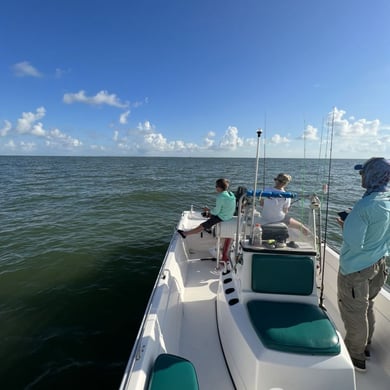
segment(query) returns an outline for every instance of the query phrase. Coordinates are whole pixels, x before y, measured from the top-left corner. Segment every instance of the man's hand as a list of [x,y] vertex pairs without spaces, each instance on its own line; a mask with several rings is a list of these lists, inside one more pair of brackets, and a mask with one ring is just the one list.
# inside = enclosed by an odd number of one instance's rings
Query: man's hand
[[336,220],[340,227],[343,229],[344,223],[344,222],[339,216]]

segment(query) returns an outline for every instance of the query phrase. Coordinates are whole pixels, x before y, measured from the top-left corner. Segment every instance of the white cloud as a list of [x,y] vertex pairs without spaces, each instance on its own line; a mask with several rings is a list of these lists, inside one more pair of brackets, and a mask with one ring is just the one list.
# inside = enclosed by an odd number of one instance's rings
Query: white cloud
[[33,66],[27,61],[25,61],[14,64],[12,68],[13,68],[14,74],[18,77],[38,77],[36,78],[42,77],[42,74]]
[[6,136],[9,131],[11,130],[12,126],[11,122],[10,122],[6,120],[4,120],[4,125],[1,129],[0,127],[0,136]]
[[92,145],[91,144],[90,149],[96,151],[103,152],[107,149],[104,146],[100,145]]
[[[34,112],[23,112],[21,118],[17,119],[17,123],[15,130],[19,137],[38,137],[35,139],[44,139],[46,147],[64,148],[68,149],[81,147],[84,144],[78,139],[72,137],[64,133],[57,128],[50,130],[45,130],[43,122],[37,122],[46,115],[46,111],[44,107],[40,107]],[[18,143],[12,140],[10,140],[5,146],[9,148],[26,152],[31,152],[39,146],[39,144],[22,140]],[[0,130],[0,135],[6,135],[12,128],[11,122],[5,121],[5,127]]]
[[116,143],[119,139],[119,131],[117,130],[115,130],[113,135],[113,139]]
[[20,150],[21,148],[23,152],[31,152],[35,149],[36,145],[34,142],[27,142],[21,141],[20,144]]
[[145,98],[143,98],[145,99],[141,101],[137,101],[133,103],[132,102],[132,107],[136,108],[140,107],[144,104],[148,104],[149,102],[149,98],[147,97]]
[[95,95],[90,97],[86,95],[84,90],[80,90],[79,92],[75,93],[68,93],[64,94],[63,99],[64,103],[68,104],[77,103],[83,103],[91,105],[105,105],[112,106],[120,108],[127,108],[129,104],[127,103],[122,103],[118,97],[114,94],[110,94],[106,91],[102,90]]
[[130,113],[130,110],[128,110],[126,111],[120,115],[119,122],[122,124],[127,124],[128,122],[128,117]]
[[204,139],[204,146],[206,149],[210,148],[214,145],[215,141],[215,140],[211,138],[215,137],[215,133],[210,131]]
[[244,147],[247,148],[253,148],[257,147],[257,138],[249,138],[245,139],[244,143]]
[[380,129],[380,121],[377,119],[373,120],[361,119],[355,120],[355,117],[350,117],[349,119],[343,118],[347,111],[335,109],[328,114],[328,126],[334,128],[334,135],[343,138],[350,139],[356,137],[369,136],[373,137],[377,137]]
[[[196,136],[197,131],[182,131],[178,134],[186,139],[180,139],[170,136],[168,132],[157,130],[155,125],[148,120],[138,123],[137,128],[127,129],[121,126],[116,131],[113,122],[108,134],[94,132],[94,139],[97,133],[106,139],[97,143],[95,139],[90,142],[68,135],[57,128],[51,130],[45,126],[46,111],[44,107],[38,107],[34,112],[23,112],[19,119],[11,121],[5,120],[0,128],[0,137],[4,138],[1,148],[12,150],[13,153],[26,152],[45,154],[53,154],[53,151],[69,151],[86,152],[99,154],[148,155],[165,155],[169,156],[182,155],[224,157],[228,155],[234,157],[242,157],[255,156],[258,139],[255,134],[249,138],[243,138],[236,126],[228,126],[223,134],[217,135],[215,131],[210,131],[196,142],[190,141],[190,136]],[[390,149],[390,127],[381,125],[379,120],[356,119],[351,116],[347,116],[345,111],[336,109],[328,115],[328,125],[334,123],[335,134],[338,138],[333,146],[333,154],[335,158],[343,157],[356,158],[368,158],[374,151],[386,155]],[[295,135],[270,132],[270,137],[259,139],[268,148],[265,152],[268,157],[301,157],[303,153],[303,138],[310,141],[310,148],[306,151],[314,157],[321,152],[318,130],[314,125],[308,124],[299,140]],[[112,97],[106,101],[120,101],[114,95],[102,94],[100,100],[95,97],[87,97],[83,91],[78,94],[80,100],[95,100],[95,104],[104,100],[103,95]],[[119,123],[126,124],[131,111],[128,107],[119,117]],[[12,134],[14,140],[8,140]],[[281,144],[283,151],[283,156],[281,156]]]
[[198,152],[202,155],[220,155],[227,150],[235,152],[238,152],[242,146],[252,147],[256,145],[256,140],[249,139],[244,141],[238,134],[238,129],[234,126],[229,126],[218,143],[214,140],[215,133],[210,131],[203,140],[201,145],[191,142],[186,142],[182,140],[170,140],[161,133],[156,131],[155,127],[149,120],[138,124],[136,133],[130,132],[128,137],[120,137],[119,132],[115,131],[113,139],[121,150],[133,151],[139,154],[165,154],[172,155],[185,153],[193,153]]
[[234,150],[242,146],[243,146],[244,142],[243,139],[238,136],[238,131],[237,127],[233,126],[229,126],[219,143],[219,148],[225,150]]
[[35,122],[44,117],[46,113],[46,111],[44,107],[39,107],[36,111],[36,113],[28,112],[23,112],[22,114],[22,118],[17,119],[17,124],[16,128],[17,132],[22,133],[20,134],[28,133],[30,132],[34,123]]
[[379,153],[385,155],[389,153],[390,144],[387,136],[388,126],[383,126],[378,119],[371,120],[363,118],[357,119],[357,115],[353,115],[346,116],[346,111],[336,108],[328,113],[327,120],[328,132],[334,135],[333,146],[333,155],[339,158],[357,158],[364,159]]
[[218,143],[215,139],[216,135],[214,131],[210,131],[204,138],[201,145],[193,142],[186,142],[182,140],[170,140],[160,132],[157,132],[155,127],[149,120],[138,124],[136,132],[130,131],[126,137],[121,137],[119,131],[114,131],[113,139],[120,150],[139,154],[152,155],[164,154],[171,155],[187,153],[199,153],[203,156],[222,156],[225,151],[233,152],[236,155],[243,155],[247,156],[248,150],[253,149],[256,145],[256,139],[242,139],[236,126],[229,126]]
[[119,131],[114,131],[113,139],[116,143],[116,145],[120,150],[125,151],[148,155],[149,154],[164,154],[181,153],[185,151],[190,152],[194,150],[199,150],[199,146],[193,143],[186,143],[181,140],[177,140],[169,141],[163,134],[156,131],[154,125],[149,121],[145,121],[139,123],[135,132],[134,131],[130,131],[128,136],[124,137],[120,137]]
[[5,149],[9,149],[13,152],[17,153],[21,151],[25,153],[28,153],[34,151],[37,145],[33,142],[29,142],[21,141],[18,143],[11,139],[4,145]]
[[285,144],[290,142],[290,140],[286,137],[282,136],[278,134],[274,134],[270,139],[270,143],[273,144]]
[[81,147],[83,143],[79,140],[70,136],[65,134],[58,129],[56,128],[47,133],[46,138],[46,145],[52,147],[76,148]]
[[308,125],[305,130],[304,133],[303,138],[307,140],[313,141],[317,141],[318,139],[318,132],[317,128],[313,127],[312,125]]
[[10,139],[5,145],[6,148],[11,149],[16,149],[16,145],[13,139]]
[[46,131],[43,128],[43,124],[39,122],[33,126],[31,130],[31,134],[40,137],[42,137],[46,135]]
[[55,71],[54,77],[57,79],[61,78],[65,75],[71,72],[71,70],[70,69],[66,70],[60,68],[56,68]]
[[154,126],[149,122],[151,121],[146,121],[142,123],[140,123],[138,124],[137,129],[141,131],[142,132],[150,132],[154,130]]
[[172,151],[173,149],[173,143],[168,143],[167,139],[161,134],[159,133],[148,133],[144,135],[143,144],[138,146],[143,150],[168,151]]

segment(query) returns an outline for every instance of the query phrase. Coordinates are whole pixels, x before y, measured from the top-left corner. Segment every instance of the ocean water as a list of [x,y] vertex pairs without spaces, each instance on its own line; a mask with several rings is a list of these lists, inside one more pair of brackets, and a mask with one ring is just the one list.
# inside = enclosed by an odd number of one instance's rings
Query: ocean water
[[[255,159],[172,158],[0,157],[0,381],[2,389],[114,389],[118,388],[158,271],[182,210],[206,205],[213,206],[215,197],[215,179],[229,177],[232,191],[239,186],[254,188],[256,163]],[[335,221],[337,211],[353,205],[363,194],[359,175],[353,171],[354,160],[306,160],[266,159],[259,161],[258,187],[272,185],[274,176],[281,171],[292,174],[293,180],[288,189],[300,193],[321,192],[323,185],[329,182],[329,199],[323,197],[323,221],[328,213],[326,240],[337,250],[341,243],[340,229]],[[291,214],[300,218],[299,202],[292,207]]]

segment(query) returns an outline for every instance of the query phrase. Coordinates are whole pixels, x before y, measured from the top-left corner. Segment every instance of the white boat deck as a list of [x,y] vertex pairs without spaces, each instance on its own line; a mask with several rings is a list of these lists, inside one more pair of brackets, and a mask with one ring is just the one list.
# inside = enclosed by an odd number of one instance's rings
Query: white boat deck
[[224,390],[234,389],[231,379],[224,360],[219,338],[216,321],[215,298],[218,286],[219,272],[215,270],[216,262],[208,260],[194,260],[189,263],[184,301],[183,320],[183,324],[180,342],[181,356],[190,358],[197,371],[200,389],[205,390],[225,389]]
[[[183,323],[180,339],[181,356],[189,358],[193,363],[197,371],[200,389],[205,390],[234,389],[231,379],[224,360],[217,329],[215,305],[215,297],[218,285],[219,272],[215,270],[216,262],[208,260],[200,260],[200,258],[210,256],[207,252],[191,254],[192,260],[189,261],[185,284]],[[367,372],[356,372],[357,390],[390,390],[390,367],[384,366],[383,361],[387,359],[389,351],[385,350],[386,346],[376,342],[375,333],[371,351],[371,358],[367,363]],[[327,283],[324,303],[328,312],[342,335],[346,334],[338,312],[336,296],[336,285],[332,283]],[[327,258],[326,271],[326,278],[335,278],[338,266],[333,258]],[[380,332],[380,328],[388,318],[382,321],[381,316],[377,316],[378,327],[377,331]]]
[[[220,271],[216,270],[216,261],[211,260],[210,248],[216,248],[216,237],[203,232],[202,238],[198,235],[189,236],[183,241],[179,235],[175,235],[168,250],[162,273],[156,283],[151,306],[146,314],[121,385],[121,390],[144,390],[147,385],[149,372],[157,355],[164,352],[176,354],[191,361],[196,369],[200,390],[229,390],[235,388],[226,364],[219,337],[216,310],[216,298],[219,281]],[[371,350],[371,359],[367,363],[367,373],[356,372],[356,390],[390,390],[390,340],[388,336],[390,327],[390,293],[385,293],[378,296],[375,307],[377,314],[377,324]],[[345,334],[343,324],[340,318],[337,303],[337,283],[338,258],[337,253],[329,249],[326,253],[324,305],[342,336]],[[190,228],[199,224],[199,219],[195,216],[179,227]],[[314,382],[312,388],[317,389]]]
[[[377,299],[375,304],[376,312],[376,327],[371,348],[371,359],[366,361],[366,372],[361,372],[355,371],[356,379],[356,384],[357,390],[390,390],[390,341],[387,337],[390,318],[390,312],[379,312],[378,309],[386,306],[384,297],[380,295]],[[344,337],[345,333],[343,323],[340,317],[337,305],[337,288],[336,283],[328,283],[326,284],[324,305],[339,331]],[[325,267],[325,276],[326,280],[336,280],[338,268],[338,261],[331,256],[327,256],[327,261]]]

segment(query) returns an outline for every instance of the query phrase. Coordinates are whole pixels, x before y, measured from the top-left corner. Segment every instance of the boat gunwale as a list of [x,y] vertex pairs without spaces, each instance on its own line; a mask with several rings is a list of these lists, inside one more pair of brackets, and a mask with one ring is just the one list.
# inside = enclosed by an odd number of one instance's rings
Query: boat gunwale
[[126,389],[129,378],[135,363],[141,358],[137,356],[140,352],[142,336],[144,333],[147,320],[154,298],[156,294],[158,285],[160,280],[162,279],[165,268],[171,249],[175,247],[177,239],[177,235],[173,234],[170,241],[166,251],[158,273],[155,280],[142,320],[140,324],[138,332],[135,340],[133,344],[132,350],[127,363],[121,383],[119,389],[122,390]]

